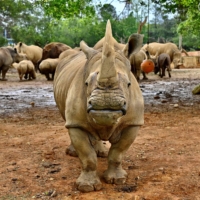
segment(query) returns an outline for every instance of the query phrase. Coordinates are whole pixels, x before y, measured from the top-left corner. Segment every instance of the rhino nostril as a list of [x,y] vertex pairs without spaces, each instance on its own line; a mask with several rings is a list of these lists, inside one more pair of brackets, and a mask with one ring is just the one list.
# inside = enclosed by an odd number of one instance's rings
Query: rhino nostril
[[91,105],[92,104],[91,100],[87,103]]

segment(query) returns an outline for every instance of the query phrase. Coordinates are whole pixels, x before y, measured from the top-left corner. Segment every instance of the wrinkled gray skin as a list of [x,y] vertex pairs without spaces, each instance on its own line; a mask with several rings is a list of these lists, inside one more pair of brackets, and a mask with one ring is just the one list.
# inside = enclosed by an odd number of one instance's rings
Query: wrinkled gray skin
[[70,52],[68,56],[60,61],[56,69],[54,80],[54,95],[56,103],[62,116],[65,120],[65,125],[68,131],[71,141],[71,145],[75,150],[82,164],[82,170],[80,175],[76,182],[78,189],[83,192],[88,192],[101,189],[102,185],[97,172],[97,155],[106,155],[106,150],[101,141],[109,141],[111,144],[108,154],[108,167],[103,176],[107,183],[124,184],[126,180],[127,175],[126,171],[122,168],[122,162],[123,156],[133,142],[139,130],[139,128],[144,122],[144,103],[141,91],[137,82],[134,76],[131,72],[131,66],[128,57],[131,51],[138,52],[142,44],[143,36],[136,34],[133,38],[133,44],[128,45],[121,51],[117,42],[112,36],[112,29],[109,21],[107,22],[105,37],[96,45],[96,49],[88,47],[83,41],[80,44],[82,51],[77,53]]
[[169,77],[171,77],[170,70],[171,72],[171,66],[170,68],[171,62],[171,60],[168,54],[164,53],[160,54],[157,58],[157,59],[155,63],[154,73],[157,74],[159,71],[159,75],[162,79],[163,76],[165,76],[165,72],[167,69]]
[[11,47],[1,47],[0,50],[0,76],[2,72],[2,79],[0,80],[8,80],[4,77],[6,77],[6,74],[12,64],[12,63],[17,62],[17,63],[27,58],[24,56],[26,55],[18,54],[16,50],[15,50]]

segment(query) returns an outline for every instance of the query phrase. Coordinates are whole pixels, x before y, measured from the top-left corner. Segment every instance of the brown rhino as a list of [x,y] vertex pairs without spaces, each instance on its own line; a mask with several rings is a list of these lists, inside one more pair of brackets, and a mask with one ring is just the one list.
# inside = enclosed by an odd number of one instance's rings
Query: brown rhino
[[102,41],[102,47],[98,44],[98,49],[90,48],[83,40],[80,44],[82,51],[72,54],[67,58],[60,61],[56,69],[53,86],[54,90],[54,98],[61,114],[65,121],[65,125],[68,131],[71,141],[71,146],[73,146],[82,164],[82,171],[76,182],[78,189],[83,192],[87,192],[101,189],[102,185],[97,173],[97,155],[102,155],[106,151],[101,141],[109,141],[111,144],[108,154],[108,167],[104,174],[104,178],[107,183],[124,184],[126,180],[127,175],[126,171],[122,168],[122,160],[123,156],[133,142],[138,132],[140,127],[144,122],[144,103],[142,93],[137,81],[131,71],[130,63],[126,56],[133,51],[138,52],[141,47],[143,40],[143,36],[136,34],[132,38],[132,43],[128,43],[122,51],[117,48],[119,45],[112,35],[112,31],[110,21],[107,21],[105,36]]
[[181,60],[181,52],[175,44],[173,43],[167,42],[169,43],[158,43],[154,42],[152,43],[146,44],[141,48],[145,50],[146,50],[152,55],[156,55],[156,54],[160,55],[162,53],[167,53],[169,56],[174,65],[174,68],[179,68],[180,65],[182,65]]
[[159,55],[156,60],[155,63],[154,73],[157,74],[159,71],[159,75],[161,78],[166,75],[165,74],[166,69],[167,69],[169,77],[171,77],[171,72],[170,74],[171,69],[170,64],[171,66],[171,60],[168,54],[164,53],[163,53]]
[[38,61],[37,68],[37,70],[39,66],[42,61],[48,58],[58,58],[61,53],[66,50],[71,49],[71,47],[63,43],[56,42],[52,42],[47,44],[46,44],[43,49],[42,54],[42,56],[40,60]]
[[6,74],[12,64],[12,63],[17,62],[21,62],[19,61],[26,60],[27,58],[25,54],[16,53],[18,52],[14,49],[10,47],[1,47],[0,50],[0,76],[2,72],[2,80],[8,80],[4,77],[6,77]]

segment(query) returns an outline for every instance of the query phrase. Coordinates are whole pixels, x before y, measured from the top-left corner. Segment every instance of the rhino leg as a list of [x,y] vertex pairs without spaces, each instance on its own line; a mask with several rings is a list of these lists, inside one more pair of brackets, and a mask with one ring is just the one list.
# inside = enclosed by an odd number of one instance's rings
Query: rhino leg
[[77,128],[69,128],[68,130],[72,144],[74,147],[82,164],[82,171],[79,177],[76,182],[78,189],[79,190],[83,192],[88,192],[101,189],[102,185],[96,171],[97,165],[97,156],[95,151],[90,142],[87,132]]
[[169,77],[171,78],[171,72],[170,74],[171,69],[170,66],[167,66],[167,69]]
[[143,76],[143,80],[148,80],[147,76],[146,76],[145,72],[142,71]]
[[[98,141],[94,139],[91,139],[90,137],[90,141],[92,145],[95,150],[96,153],[98,157],[107,157],[108,153],[108,151],[106,147],[105,146],[102,141]],[[66,155],[67,154],[71,156],[77,157],[78,156],[75,149],[74,148],[72,144],[72,143],[67,147],[66,151]]]
[[8,71],[9,67],[7,68],[6,66],[5,69],[3,67],[2,74],[2,81],[7,81],[6,77],[5,79],[6,75],[7,71]]
[[139,126],[133,126],[125,129],[122,133],[120,140],[116,143],[112,144],[108,155],[108,168],[104,173],[104,177],[106,182],[112,184],[112,183],[117,184],[124,184],[126,181],[127,174],[125,170],[123,170],[122,165],[122,159],[124,154],[128,149],[133,142],[134,141],[139,129]]
[[47,80],[49,80],[47,81],[51,80],[50,75],[49,77],[49,73],[46,73],[45,75]]

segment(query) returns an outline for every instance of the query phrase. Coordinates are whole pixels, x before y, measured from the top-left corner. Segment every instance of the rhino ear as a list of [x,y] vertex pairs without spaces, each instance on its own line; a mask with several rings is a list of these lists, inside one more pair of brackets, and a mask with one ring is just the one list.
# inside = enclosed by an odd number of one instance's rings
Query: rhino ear
[[94,50],[94,49],[89,47],[84,41],[82,41],[80,42],[80,46],[81,50],[85,53],[87,59],[90,59],[94,54],[98,52],[99,51]]
[[143,39],[144,35],[139,34],[135,33],[136,34],[132,34],[129,38],[128,41],[123,50],[124,55],[125,55],[128,59],[130,55],[133,54],[138,53],[141,48],[143,43]]

